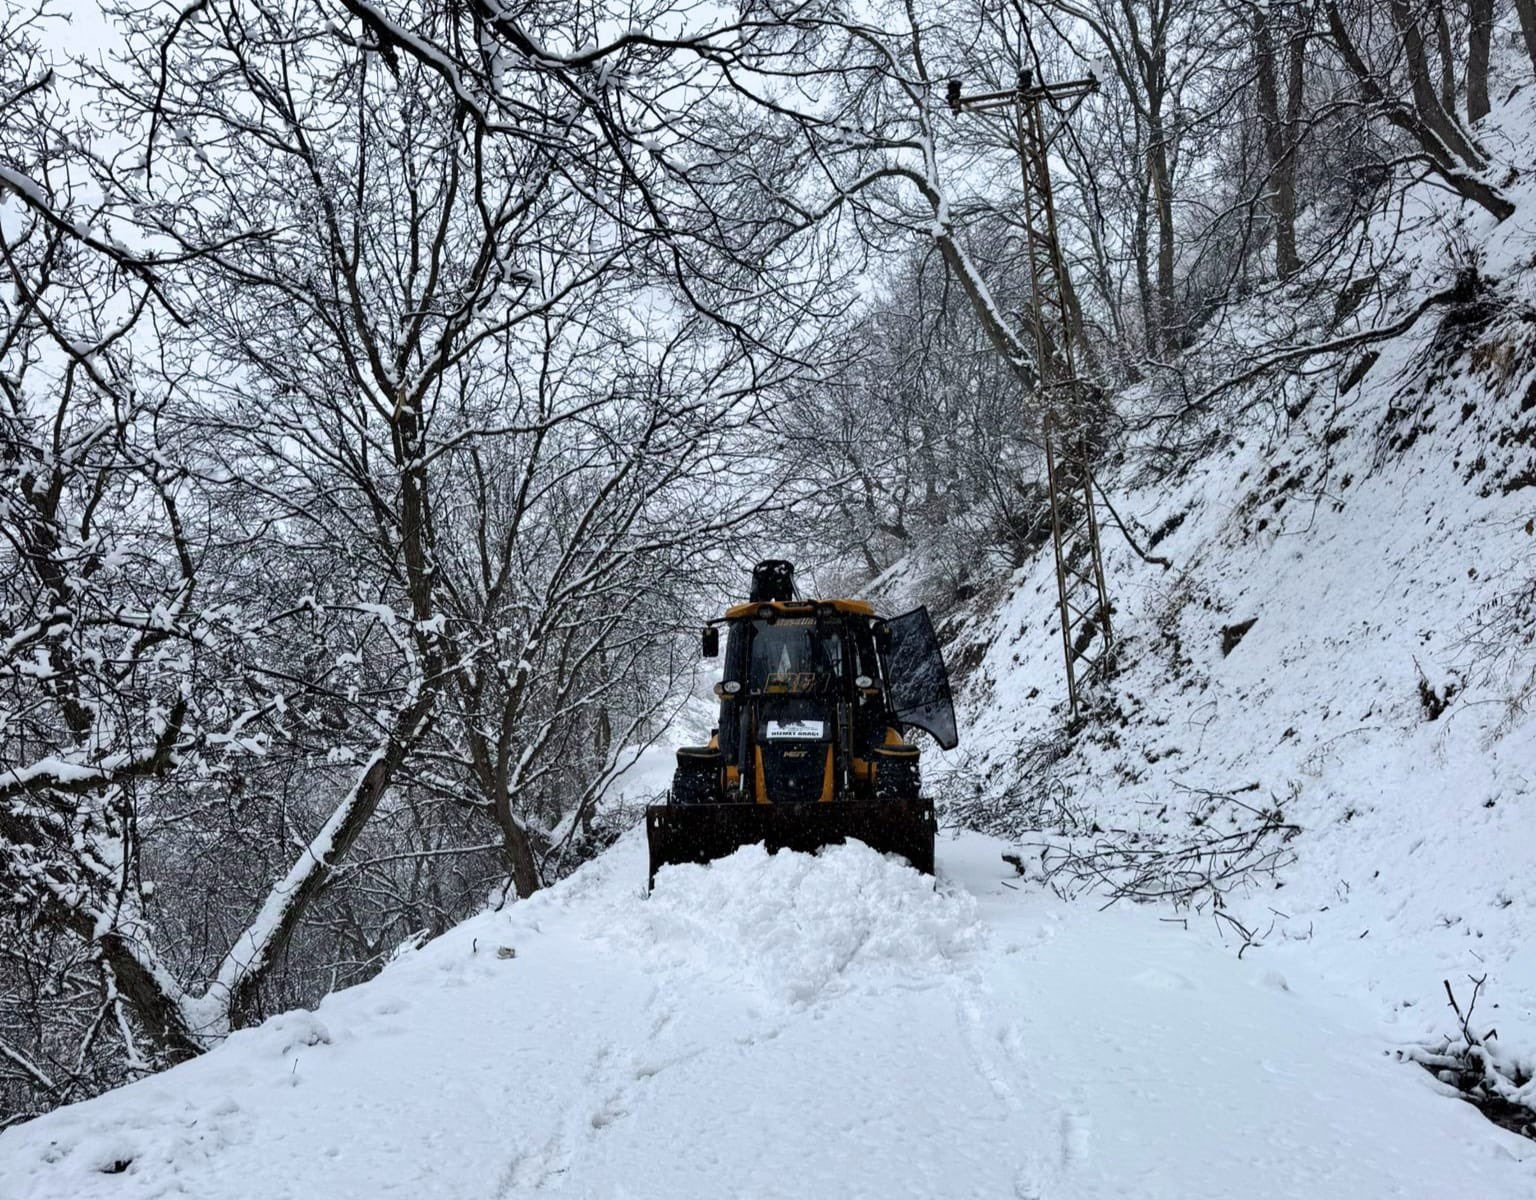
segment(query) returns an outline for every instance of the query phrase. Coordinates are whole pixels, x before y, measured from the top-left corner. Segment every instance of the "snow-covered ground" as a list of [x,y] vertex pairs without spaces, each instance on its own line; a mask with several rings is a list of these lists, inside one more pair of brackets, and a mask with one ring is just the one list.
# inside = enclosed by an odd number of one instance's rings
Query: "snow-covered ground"
[[453,1197],[1069,1197],[1073,1198],[1536,1197],[1536,1156],[1530,1143],[1495,1129],[1416,1068],[1397,1063],[1380,1037],[1313,977],[1221,952],[1144,909],[1097,910],[1011,887],[1000,844],[977,834],[941,842],[939,885],[856,844],[811,857],[746,849],[709,868],[669,867],[647,899],[643,839],[635,835],[534,900],[476,918],[393,964],[377,979],[235,1037],[202,1059],[0,1135],[0,1194],[11,1200]]
[[[1177,480],[1110,483],[1116,508],[1163,535],[1152,550],[1174,564],[1169,571],[1139,560],[1114,530],[1104,536],[1124,668],[1108,694],[1123,716],[1083,732],[1054,763],[1029,755],[1062,736],[1060,643],[1051,612],[1055,586],[1048,555],[1016,576],[1003,603],[975,617],[953,653],[977,662],[964,696],[964,776],[985,795],[1016,801],[1057,794],[1078,814],[1077,829],[1130,830],[1168,846],[1195,839],[1217,819],[1252,820],[1218,796],[1277,811],[1301,830],[1286,847],[1292,866],[1231,891],[1229,911],[1259,936],[1259,956],[1325,965],[1336,988],[1354,991],[1412,1042],[1452,1030],[1443,980],[1467,1000],[1473,977],[1486,977],[1479,1019],[1526,1061],[1536,1060],[1536,807],[1536,713],[1527,694],[1536,648],[1508,626],[1510,597],[1536,577],[1536,355],[1528,338],[1506,320],[1482,332],[1425,395],[1418,394],[1434,323],[1390,345],[1352,394],[1316,394],[1302,412],[1241,433]],[[1253,622],[1234,646],[1226,631]]]

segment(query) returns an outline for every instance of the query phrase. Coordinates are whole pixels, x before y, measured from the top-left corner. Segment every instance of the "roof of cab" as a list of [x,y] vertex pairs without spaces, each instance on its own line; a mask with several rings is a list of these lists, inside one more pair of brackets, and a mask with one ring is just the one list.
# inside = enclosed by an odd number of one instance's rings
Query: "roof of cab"
[[819,605],[829,605],[837,611],[849,615],[872,617],[876,615],[873,607],[868,601],[849,599],[747,602],[731,606],[726,610],[725,619],[732,620],[754,616],[765,607],[772,608],[780,615],[811,615]]

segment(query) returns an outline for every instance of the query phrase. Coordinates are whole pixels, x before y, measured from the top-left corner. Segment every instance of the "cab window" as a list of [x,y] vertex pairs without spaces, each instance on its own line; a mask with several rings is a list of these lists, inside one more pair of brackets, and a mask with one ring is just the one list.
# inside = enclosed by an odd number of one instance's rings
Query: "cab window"
[[814,620],[755,621],[750,657],[749,690],[759,694],[826,694],[835,692],[842,673],[843,642],[838,629],[817,626]]

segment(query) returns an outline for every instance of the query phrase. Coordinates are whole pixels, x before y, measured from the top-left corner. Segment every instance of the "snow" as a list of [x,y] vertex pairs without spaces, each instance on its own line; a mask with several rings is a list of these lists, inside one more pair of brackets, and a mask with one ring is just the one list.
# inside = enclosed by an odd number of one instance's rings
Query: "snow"
[[[1277,804],[1302,828],[1279,892],[1266,885],[1234,895],[1231,909],[1264,936],[1262,955],[1328,965],[1333,979],[1411,1040],[1448,1032],[1442,979],[1465,990],[1469,976],[1489,975],[1490,1020],[1507,1043],[1536,1049],[1536,967],[1530,862],[1536,843],[1536,747],[1532,714],[1513,706],[1504,662],[1476,646],[1478,621],[1532,568],[1531,492],[1503,489],[1529,452],[1498,450],[1491,429],[1519,427],[1525,379],[1501,393],[1470,372],[1409,417],[1427,429],[1409,450],[1384,453],[1384,418],[1401,386],[1423,372],[1411,358],[1423,340],[1390,345],[1352,397],[1322,396],[1274,433],[1250,429],[1179,480],[1139,486],[1122,478],[1105,481],[1117,507],[1151,531],[1182,515],[1182,523],[1153,549],[1176,565],[1171,573],[1138,561],[1115,532],[1105,530],[1106,566],[1126,665],[1111,694],[1126,716],[1106,738],[1081,737],[1047,777],[1081,805],[1085,824],[1176,837],[1189,830],[1200,789],[1224,793],[1258,784],[1250,800]],[[1055,583],[1048,560],[1020,572],[999,612],[981,615],[966,640],[987,648],[965,697],[967,771],[989,794],[1040,793],[1047,784],[1019,756],[1062,728],[1059,636],[1047,617]],[[1420,678],[1439,692],[1457,686],[1445,713],[1430,721],[1420,701]],[[1224,627],[1257,618],[1229,655],[1221,652]],[[1466,478],[1485,438],[1487,469]]]
[[1014,890],[997,841],[973,833],[940,842],[938,884],[855,843],[809,857],[749,847],[709,867],[668,867],[646,897],[644,841],[637,832],[554,888],[500,912],[487,912],[393,963],[375,980],[238,1034],[202,1059],[0,1134],[0,1191],[8,1200],[344,1197],[1126,1197],[1427,1197],[1536,1195],[1536,1153],[1440,1091],[1313,977],[1223,952],[1149,910],[1071,905],[1042,890]]
[[45,780],[62,787],[87,781],[108,777],[131,766],[133,759],[129,753],[120,752],[101,756],[96,762],[84,763],[55,756],[48,756],[25,766],[9,767],[0,773],[0,791],[19,791],[24,787],[39,780]]
[[27,175],[0,164],[0,188],[8,188],[24,198],[29,203],[39,208],[48,208],[47,196],[42,188]]

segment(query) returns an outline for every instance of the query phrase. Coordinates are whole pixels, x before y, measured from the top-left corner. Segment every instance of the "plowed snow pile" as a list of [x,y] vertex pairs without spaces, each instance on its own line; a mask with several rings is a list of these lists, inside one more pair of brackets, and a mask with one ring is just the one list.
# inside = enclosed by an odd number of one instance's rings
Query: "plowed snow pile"
[[646,898],[643,842],[635,836],[535,900],[476,918],[310,1013],[279,1016],[192,1063],[0,1135],[0,1196],[13,1200],[425,1197],[1166,1197],[1516,1197],[1536,1195],[1532,1147],[1440,1093],[1424,1071],[1400,1063],[1317,983],[1237,959],[1142,910],[1065,905],[1044,894],[1009,890],[999,844],[975,835],[940,845],[940,886],[855,844],[811,857],[746,850],[709,868],[669,868]]

